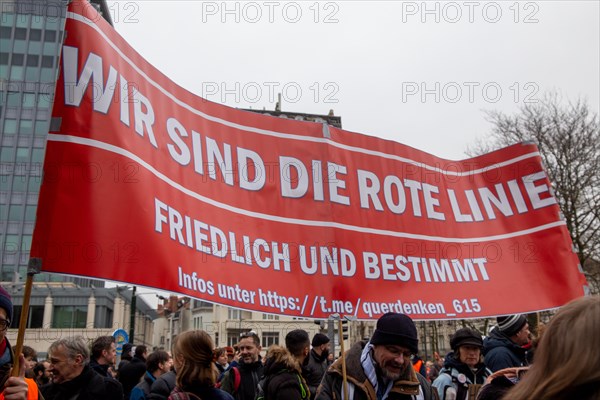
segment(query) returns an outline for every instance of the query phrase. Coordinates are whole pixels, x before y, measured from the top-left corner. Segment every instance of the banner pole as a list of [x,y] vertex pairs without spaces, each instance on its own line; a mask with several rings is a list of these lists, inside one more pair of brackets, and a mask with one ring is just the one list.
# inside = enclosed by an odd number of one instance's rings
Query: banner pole
[[338,332],[340,344],[341,356],[342,369],[343,385],[343,397],[345,400],[349,400],[348,393],[348,387],[347,376],[345,356],[345,349],[343,337],[343,322],[341,318],[338,321]]
[[33,282],[33,276],[39,273],[41,268],[42,260],[41,258],[30,258],[28,265],[27,275],[19,324],[16,346],[14,350],[15,358],[11,376],[15,377],[19,375],[20,365],[20,356],[23,349],[24,335],[28,318],[30,298]]

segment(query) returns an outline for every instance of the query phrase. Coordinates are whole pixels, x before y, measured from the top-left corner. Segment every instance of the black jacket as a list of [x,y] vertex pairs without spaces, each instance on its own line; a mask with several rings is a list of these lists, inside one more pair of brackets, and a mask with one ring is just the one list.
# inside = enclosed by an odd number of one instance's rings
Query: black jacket
[[493,372],[506,368],[515,367],[519,367],[528,365],[527,356],[527,350],[513,342],[506,336],[499,331],[496,326],[490,333],[488,337],[484,339],[483,348],[483,352],[486,366]]
[[151,386],[150,391],[148,398],[150,400],[167,400],[170,394],[176,385],[176,374],[174,371],[170,371],[165,374],[161,375]]
[[146,368],[146,360],[138,356],[134,356],[132,360],[128,363],[122,366],[118,373],[118,378],[119,382],[123,385],[123,389],[125,397],[125,399],[129,399],[131,391],[140,381],[144,375]]
[[303,374],[309,387],[311,394],[311,399],[315,397],[317,389],[324,375],[328,368],[327,359],[327,355],[323,356],[319,356],[313,348],[310,352],[307,365],[303,370]]
[[[257,390],[259,381],[263,375],[264,366],[263,365],[261,359],[252,363],[241,363],[230,368],[225,372],[221,382],[221,389],[229,393],[237,400],[254,400],[257,394]],[[233,368],[237,368],[240,374],[240,385],[237,391],[235,388],[234,383],[235,380]]]
[[310,398],[310,392],[307,384],[299,372],[289,369],[281,363],[271,363],[267,362],[265,369],[265,400],[306,400]]
[[40,390],[43,396],[47,400],[110,400],[119,400],[123,399],[123,391],[120,383],[112,378],[102,376],[86,365],[80,375],[69,381],[59,384],[51,383],[42,387]]

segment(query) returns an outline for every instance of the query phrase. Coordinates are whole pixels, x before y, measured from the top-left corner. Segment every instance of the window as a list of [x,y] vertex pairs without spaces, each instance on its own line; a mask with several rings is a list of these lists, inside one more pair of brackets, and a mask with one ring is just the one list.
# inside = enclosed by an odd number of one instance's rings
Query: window
[[25,40],[26,38],[27,33],[27,29],[25,28],[15,28],[14,37],[15,39],[20,40]]
[[87,309],[83,306],[55,306],[53,314],[52,328],[58,329],[75,328],[86,328]]
[[22,100],[23,107],[34,107],[36,102],[36,97],[35,93],[23,93],[23,102]]
[[[43,328],[43,322],[44,306],[30,306],[28,315],[26,328]],[[22,306],[15,305],[13,308],[13,319],[11,325],[14,329],[18,328],[19,323],[22,310]]]
[[47,68],[52,68],[54,64],[54,57],[52,56],[42,56],[42,67]]
[[37,67],[39,62],[39,55],[32,54],[28,54],[27,57],[26,65],[30,67]]
[[14,53],[12,57],[12,64],[13,66],[17,65],[20,66],[24,64],[25,57],[24,54],[22,54]]
[[21,247],[21,251],[28,252],[32,249],[31,248],[32,235],[24,235],[22,236]]
[[20,106],[22,100],[22,96],[21,92],[13,92],[9,91],[7,94],[7,106],[16,107]]
[[240,340],[240,334],[245,332],[248,330],[244,329],[228,329],[227,332],[227,346],[234,346],[238,344]]
[[12,191],[15,192],[25,192],[26,190],[27,180],[27,176],[15,176],[13,180],[13,184]]
[[[30,153],[28,148],[24,148],[20,147],[18,149],[17,147],[16,158],[16,162],[20,163],[27,162],[29,159],[29,155]],[[22,123],[25,121],[21,121]]]
[[49,108],[50,104],[52,100],[52,94],[46,93],[40,93],[38,97],[38,107],[41,108]]
[[13,148],[7,147],[2,147],[0,151],[0,162],[14,162],[14,152]]
[[11,27],[4,27],[4,26],[0,28],[0,37],[4,39],[7,39],[11,37]]
[[22,219],[23,209],[23,205],[14,204],[10,205],[8,220],[11,221],[19,221]]
[[108,328],[112,328],[113,311],[105,306],[97,306],[96,307],[94,324],[94,328],[99,329]]
[[45,32],[44,41],[47,42],[52,42],[56,41],[56,31],[52,30],[46,30]]
[[33,132],[33,121],[31,120],[21,120],[20,122],[19,133],[22,134],[32,134]]
[[17,120],[13,119],[6,118],[4,122],[4,133],[8,135],[9,134],[16,134],[17,130]]
[[262,335],[262,344],[261,342],[262,347],[266,349],[272,345],[279,345],[279,333],[277,332],[263,332]]
[[25,221],[30,222],[34,221],[36,216],[36,206],[31,205],[27,205],[25,211]]
[[240,320],[242,319],[241,310],[238,309],[228,308],[228,319]]
[[271,314],[263,314],[262,317],[263,320],[279,320],[279,316]]
[[30,32],[30,40],[33,41],[41,41],[42,33],[41,29],[31,29]]

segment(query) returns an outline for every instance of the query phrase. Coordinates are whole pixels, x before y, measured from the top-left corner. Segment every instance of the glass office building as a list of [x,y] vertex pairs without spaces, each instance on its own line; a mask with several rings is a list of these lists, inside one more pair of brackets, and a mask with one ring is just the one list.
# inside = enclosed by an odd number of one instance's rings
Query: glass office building
[[[42,174],[42,168],[47,136],[49,129],[54,90],[64,29],[67,1],[8,1],[0,0],[0,239],[0,282],[16,282],[24,280],[28,263]],[[88,286],[93,282],[87,279],[67,278],[59,275],[39,274],[34,279],[38,281],[73,281],[82,286]],[[92,2],[110,22],[106,1]],[[92,283],[97,287],[104,285],[96,281]]]

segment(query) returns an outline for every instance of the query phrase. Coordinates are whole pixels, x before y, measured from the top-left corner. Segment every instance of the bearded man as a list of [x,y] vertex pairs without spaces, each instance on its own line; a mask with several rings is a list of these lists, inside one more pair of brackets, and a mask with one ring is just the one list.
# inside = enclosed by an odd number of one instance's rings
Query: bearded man
[[345,355],[347,376],[347,396],[344,392],[342,374],[342,358],[338,359],[328,370],[317,392],[316,400],[348,399],[353,400],[384,400],[388,399],[407,400],[429,400],[434,399],[431,386],[425,377],[414,371],[411,361],[411,357],[418,352],[418,337],[415,325],[411,318],[404,314],[392,313],[385,313],[377,322],[376,329],[370,341],[357,342]]

